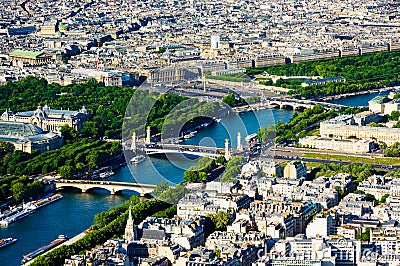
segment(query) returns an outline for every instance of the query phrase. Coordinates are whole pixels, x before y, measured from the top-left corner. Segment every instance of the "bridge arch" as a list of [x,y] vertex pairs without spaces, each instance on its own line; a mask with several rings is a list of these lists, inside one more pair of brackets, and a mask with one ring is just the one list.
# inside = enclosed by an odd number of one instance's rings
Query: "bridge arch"
[[292,104],[291,104],[284,103],[280,105],[280,108],[283,109],[290,109],[295,110],[295,107],[297,107]]
[[204,152],[198,151],[182,150],[162,149],[146,149],[146,154],[150,156],[152,155],[163,154],[174,154],[189,155],[201,157],[205,157],[216,158],[219,156],[224,155],[219,152],[218,153]]
[[280,104],[276,102],[270,102],[269,105],[270,107],[278,109],[280,108]]
[[141,196],[145,196],[151,193],[155,187],[155,185],[147,184],[123,183],[125,182],[92,181],[84,182],[79,181],[75,182],[74,181],[66,182],[62,180],[57,182],[56,183],[56,188],[59,189],[70,188],[74,188],[78,189],[83,193],[88,192],[94,189],[99,189],[106,190],[113,194],[126,190],[127,191],[131,191],[137,193]]
[[292,109],[295,110],[300,110],[301,111],[306,109],[309,108],[303,105],[297,105]]

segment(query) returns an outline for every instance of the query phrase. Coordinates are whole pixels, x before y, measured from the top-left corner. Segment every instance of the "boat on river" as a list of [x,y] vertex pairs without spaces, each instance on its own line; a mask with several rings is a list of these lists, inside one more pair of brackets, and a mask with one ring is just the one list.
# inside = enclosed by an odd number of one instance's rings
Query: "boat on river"
[[55,194],[39,200],[35,201],[34,204],[37,208],[40,208],[52,203],[63,198],[64,197],[60,194]]
[[10,210],[5,211],[0,214],[0,220],[4,219],[22,210],[23,207],[21,206],[13,206],[15,207],[11,207]]
[[64,235],[59,235],[58,238],[52,241],[48,244],[43,246],[32,252],[23,256],[23,258],[21,262],[21,264],[24,264],[30,261],[38,256],[55,247],[63,243],[69,239]]
[[145,160],[145,156],[141,155],[133,157],[130,161],[130,163],[135,164],[137,164],[144,161]]
[[188,139],[194,137],[197,132],[190,132],[189,134],[185,135],[184,134],[184,139]]
[[10,224],[15,222],[28,216],[33,213],[34,213],[37,208],[37,207],[34,203],[34,201],[30,201],[32,202],[25,203],[23,204],[22,209],[21,211],[16,212],[16,213],[1,220],[0,221],[0,226],[2,226],[6,227]]
[[103,172],[99,174],[99,177],[103,179],[106,178],[107,178],[115,174],[112,170],[104,172]]
[[4,239],[0,239],[0,249],[3,248],[4,248],[13,244],[17,242],[17,239],[11,238],[6,238]]

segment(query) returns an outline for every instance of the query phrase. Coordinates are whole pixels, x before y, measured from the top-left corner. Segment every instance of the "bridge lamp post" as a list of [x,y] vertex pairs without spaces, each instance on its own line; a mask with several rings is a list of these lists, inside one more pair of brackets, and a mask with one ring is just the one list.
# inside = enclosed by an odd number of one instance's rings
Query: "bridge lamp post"
[[144,143],[149,144],[151,143],[151,135],[150,135],[151,133],[150,126],[148,126],[146,132],[146,142]]
[[230,160],[231,156],[229,148],[229,140],[227,139],[225,139],[225,158],[227,161]]
[[237,137],[237,149],[239,152],[243,151],[243,147],[241,141],[241,134],[242,133],[238,132]]

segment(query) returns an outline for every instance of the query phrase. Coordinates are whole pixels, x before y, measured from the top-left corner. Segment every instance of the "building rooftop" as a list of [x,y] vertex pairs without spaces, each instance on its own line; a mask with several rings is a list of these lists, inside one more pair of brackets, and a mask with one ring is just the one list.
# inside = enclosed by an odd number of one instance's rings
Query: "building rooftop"
[[33,136],[38,134],[42,134],[42,130],[37,126],[32,124],[20,122],[2,121],[0,121],[0,136],[5,136],[24,137]]
[[388,99],[386,96],[376,96],[376,97],[370,100],[371,101],[375,102],[379,104],[382,104],[388,101],[384,101]]

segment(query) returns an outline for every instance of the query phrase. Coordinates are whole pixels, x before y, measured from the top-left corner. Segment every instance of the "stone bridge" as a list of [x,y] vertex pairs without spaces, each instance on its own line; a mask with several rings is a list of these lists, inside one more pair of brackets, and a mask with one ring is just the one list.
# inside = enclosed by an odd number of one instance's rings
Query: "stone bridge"
[[71,188],[76,188],[80,189],[84,193],[89,190],[97,188],[108,190],[112,195],[123,190],[128,190],[136,192],[140,194],[140,196],[144,196],[150,194],[154,189],[157,185],[149,184],[142,184],[125,182],[105,181],[81,180],[56,180],[55,183],[57,189],[61,189],[70,187]]
[[348,107],[348,106],[326,102],[321,102],[309,100],[303,100],[291,98],[290,99],[274,98],[268,98],[265,104],[271,107],[276,106],[282,109],[289,106],[294,110],[301,109],[311,108],[316,105],[318,104],[322,106],[327,109],[336,108]]

